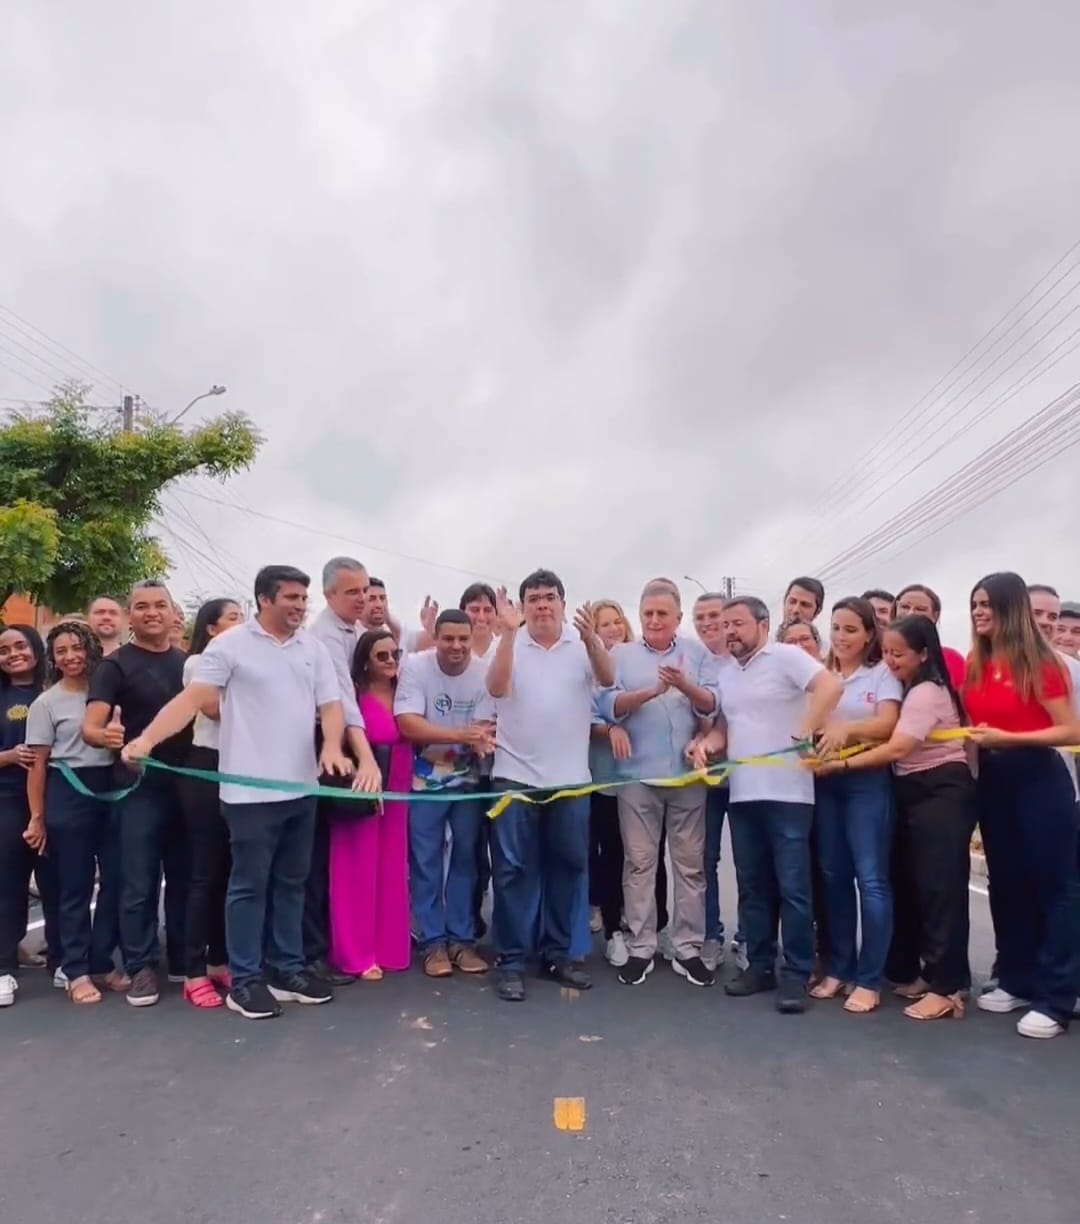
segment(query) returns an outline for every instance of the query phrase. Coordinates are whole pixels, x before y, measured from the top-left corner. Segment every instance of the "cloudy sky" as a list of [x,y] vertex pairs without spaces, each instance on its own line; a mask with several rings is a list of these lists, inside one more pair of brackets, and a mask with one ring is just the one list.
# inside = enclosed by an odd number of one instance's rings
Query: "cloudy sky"
[[[932,491],[1078,381],[1080,250],[1042,279],[1080,237],[1076,4],[775,0],[739,5],[700,0],[360,0],[41,4],[5,4],[0,122],[0,404],[41,397],[60,375],[87,369],[27,329],[29,323],[96,368],[94,402],[113,403],[124,386],[159,408],[176,410],[215,381],[229,394],[195,406],[191,421],[224,406],[248,412],[269,439],[255,469],[223,490],[201,480],[170,496],[166,540],[177,561],[177,594],[246,587],[259,563],[287,560],[313,571],[334,552],[353,552],[387,580],[396,609],[409,619],[426,592],[452,602],[472,575],[513,584],[538,563],[557,568],[574,597],[634,597],[646,577],[687,574],[776,597],[791,573],[824,571],[831,596],[921,579],[939,588],[951,612],[948,636],[962,645],[966,591],[981,572],[1009,566],[1080,599],[1074,449],[977,505],[1032,449],[1025,445],[929,504]],[[897,532],[895,517],[911,505],[942,508],[932,540]],[[963,365],[956,364],[1022,298],[1022,307]],[[882,547],[834,561],[880,527]]]

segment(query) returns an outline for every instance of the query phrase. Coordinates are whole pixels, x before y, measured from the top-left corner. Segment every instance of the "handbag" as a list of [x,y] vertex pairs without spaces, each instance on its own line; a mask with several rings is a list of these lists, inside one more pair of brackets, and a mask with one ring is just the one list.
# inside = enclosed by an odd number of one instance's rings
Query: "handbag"
[[[328,818],[338,821],[374,816],[381,812],[380,804],[374,799],[344,798],[339,800],[323,795],[320,799],[320,808]],[[371,745],[372,752],[380,771],[382,790],[387,790],[392,750],[392,745]],[[319,786],[346,791],[351,789],[353,780],[351,775],[346,776],[322,774],[319,779]]]

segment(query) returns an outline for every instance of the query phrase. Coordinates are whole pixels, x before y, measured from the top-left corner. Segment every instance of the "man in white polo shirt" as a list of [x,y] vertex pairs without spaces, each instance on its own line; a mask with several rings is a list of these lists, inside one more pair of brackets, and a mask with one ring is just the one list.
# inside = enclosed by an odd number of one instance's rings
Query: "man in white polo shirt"
[[[302,628],[307,605],[309,577],[291,566],[268,566],[259,571],[255,581],[257,618],[215,638],[199,660],[193,681],[159,712],[142,734],[126,744],[121,757],[130,764],[149,756],[156,745],[186,727],[205,702],[220,697],[220,772],[272,780],[313,788],[320,772],[346,774],[353,770],[341,747],[346,730],[338,681],[326,647]],[[229,827],[233,863],[226,903],[226,927],[232,985],[226,1000],[227,1007],[252,1020],[280,1015],[282,1001],[316,1004],[332,1001],[332,988],[309,973],[304,965],[302,931],[304,888],[310,864],[316,802],[313,795],[223,782],[220,789],[223,815]],[[356,772],[355,789],[378,791],[382,783],[378,771],[361,766]],[[321,721],[324,745],[317,759],[313,733],[316,713]]]
[[[783,962],[776,1006],[783,1014],[805,1011],[807,983],[813,968],[814,952],[809,843],[814,801],[814,778],[792,753],[789,764],[735,767],[731,773],[729,819],[738,887],[740,920],[747,943],[748,968],[724,988],[730,995],[743,996],[777,988],[776,966],[778,922],[782,932]],[[822,726],[844,692],[840,680],[800,649],[769,640],[769,611],[764,601],[748,595],[725,603],[725,632],[732,664],[719,671],[720,710],[727,723],[727,751],[732,760],[789,750]],[[718,747],[724,735],[715,732]]]
[[[594,686],[608,687],[614,683],[614,664],[595,631],[592,609],[586,604],[575,613],[573,631],[565,622],[565,591],[560,578],[549,570],[537,570],[520,583],[520,610],[510,602],[504,589],[498,592],[500,640],[487,675],[487,689],[496,700],[497,742],[491,781],[494,789],[555,788],[590,783],[588,755]],[[569,960],[575,905],[588,869],[588,797],[562,799],[541,807],[514,800],[493,823],[491,838],[494,891],[494,938],[499,960],[498,996],[507,1002],[524,1000],[524,962],[537,943],[544,975],[569,987],[586,990],[592,984],[587,974]]]

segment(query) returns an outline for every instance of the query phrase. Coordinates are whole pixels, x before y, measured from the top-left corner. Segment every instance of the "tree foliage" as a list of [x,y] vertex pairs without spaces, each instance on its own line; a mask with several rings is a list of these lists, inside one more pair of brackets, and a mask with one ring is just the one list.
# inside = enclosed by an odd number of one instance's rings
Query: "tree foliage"
[[151,528],[164,490],[179,477],[200,473],[222,480],[253,463],[262,440],[254,425],[243,414],[227,413],[188,431],[150,416],[141,417],[134,432],[122,432],[115,421],[104,420],[85,404],[86,387],[69,383],[59,389],[42,414],[32,417],[13,414],[0,429],[0,605],[13,593],[26,592],[54,609],[65,611],[81,607],[98,593],[122,591],[141,578],[167,573],[171,563]]

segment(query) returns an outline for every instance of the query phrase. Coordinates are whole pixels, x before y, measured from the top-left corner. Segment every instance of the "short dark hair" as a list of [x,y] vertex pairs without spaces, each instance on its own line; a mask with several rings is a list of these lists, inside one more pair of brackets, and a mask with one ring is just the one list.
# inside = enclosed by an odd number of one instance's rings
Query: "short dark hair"
[[825,595],[825,589],[823,584],[819,579],[808,576],[799,576],[792,579],[786,588],[784,596],[785,600],[794,587],[799,587],[809,592],[814,596],[816,607],[815,615],[820,613],[824,605]]
[[264,596],[272,604],[282,585],[286,583],[299,583],[306,588],[310,586],[310,577],[298,568],[285,565],[269,565],[261,568],[255,577],[254,592],[256,603]]
[[897,593],[896,600],[897,605],[906,594],[913,592],[921,592],[928,598],[934,611],[935,616],[940,616],[942,608],[940,597],[934,590],[923,584],[913,583],[905,586]]
[[520,584],[519,593],[519,601],[524,602],[526,591],[544,588],[555,588],[561,600],[565,600],[565,588],[560,578],[551,570],[538,568],[524,578]]
[[[881,637],[876,618],[875,610],[866,597],[852,597],[841,598],[832,607],[833,614],[839,611],[848,611],[858,618],[868,637],[862,661],[863,665],[871,667],[881,662],[882,656]],[[831,670],[836,669],[836,659],[831,647],[825,665]]]
[[369,581],[368,585],[369,589],[376,588],[386,591],[386,584],[381,578],[373,576],[369,576]]
[[1038,593],[1050,595],[1052,598],[1060,599],[1058,591],[1052,586],[1045,584],[1034,583],[1028,585],[1028,591],[1029,595]]
[[468,585],[462,594],[459,603],[459,609],[464,611],[468,604],[485,599],[489,601],[493,608],[497,607],[497,600],[495,591],[489,584],[480,582]]
[[[770,615],[768,607],[764,600],[752,595],[734,597],[726,600],[724,604],[724,610],[727,611],[739,606],[745,607],[751,614],[756,622],[768,624],[770,620]],[[797,582],[791,585],[802,585]]]
[[694,602],[695,606],[701,602],[712,601],[720,601],[725,603],[732,597],[724,593],[708,591],[704,591],[695,598]]
[[126,606],[130,610],[137,592],[145,590],[164,590],[172,603],[172,598],[165,579],[156,576],[140,580],[133,584],[129,591]]
[[444,625],[449,624],[464,625],[471,629],[471,622],[467,614],[462,610],[450,608],[445,610],[440,613],[436,620],[435,627],[435,634],[437,635],[439,631]]
[[883,589],[875,588],[863,592],[860,598],[867,601],[876,599],[888,602],[895,607],[896,598],[893,594]]

